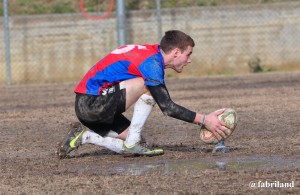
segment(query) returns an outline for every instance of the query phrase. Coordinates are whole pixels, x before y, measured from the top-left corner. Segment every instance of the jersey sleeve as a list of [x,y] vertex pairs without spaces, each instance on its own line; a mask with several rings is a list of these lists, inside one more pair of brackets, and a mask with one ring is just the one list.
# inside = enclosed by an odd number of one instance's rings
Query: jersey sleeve
[[163,113],[168,116],[191,123],[194,122],[196,116],[196,112],[194,112],[173,102],[171,99],[167,89],[165,85],[159,84],[161,85],[155,86],[148,86],[148,88],[151,94],[160,108]]
[[145,80],[145,85],[148,86],[157,86],[161,84],[165,85],[164,76],[164,66],[163,59],[160,53],[153,55],[148,58],[142,63],[140,65],[138,68]]

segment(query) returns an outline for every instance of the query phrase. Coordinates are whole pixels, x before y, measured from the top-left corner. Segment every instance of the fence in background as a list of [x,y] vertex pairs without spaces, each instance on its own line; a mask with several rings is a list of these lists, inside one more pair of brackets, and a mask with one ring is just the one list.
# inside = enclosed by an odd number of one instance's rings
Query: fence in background
[[[198,76],[210,74],[237,74],[249,72],[249,65],[262,66],[266,69],[289,70],[300,70],[300,2],[291,2],[287,3],[275,3],[271,4],[207,7],[194,7],[161,9],[158,19],[156,10],[131,11],[126,13],[126,43],[157,43],[161,24],[162,32],[172,29],[182,30],[193,37],[196,44],[192,58],[192,64],[188,66],[181,76]],[[98,21],[89,20],[81,14],[69,14],[22,16],[9,16],[11,76],[12,84],[79,81],[88,69],[98,60],[109,52],[117,47],[117,29],[116,13],[112,13],[109,18]],[[1,28],[0,39],[4,43],[0,45],[0,84],[6,84],[6,70],[4,28],[4,17],[0,17],[0,24]],[[167,76],[176,76],[171,72],[167,72]]]

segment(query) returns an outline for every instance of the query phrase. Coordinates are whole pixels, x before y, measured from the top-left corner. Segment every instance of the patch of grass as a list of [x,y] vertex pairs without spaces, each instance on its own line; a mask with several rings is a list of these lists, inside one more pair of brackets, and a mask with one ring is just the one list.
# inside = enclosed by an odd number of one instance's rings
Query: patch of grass
[[[9,1],[9,11],[11,15],[21,15],[40,14],[63,13],[80,13],[79,1],[69,0],[38,0],[40,1],[32,0],[15,0],[13,1]],[[297,0],[225,0],[227,1],[216,0],[161,0],[161,8],[189,7],[190,6],[214,6],[227,5],[250,4],[266,3],[285,2],[291,2]],[[146,8],[151,9],[156,9],[156,0],[126,0],[125,6],[127,11],[133,10],[137,10]],[[90,12],[103,11],[110,6],[110,0],[85,0],[86,11]],[[0,12],[3,16],[3,3],[4,2],[0,1]],[[115,8],[116,6],[116,0],[115,2]]]
[[16,1],[16,4],[13,10],[9,10],[13,12],[14,12],[16,8],[18,10],[18,14],[19,13],[22,15],[39,14],[43,14],[47,12],[47,7],[41,2],[37,2],[29,0],[25,0],[21,1]]
[[200,6],[206,6],[207,4],[205,0],[200,0],[197,5]]
[[263,65],[262,61],[259,57],[255,57],[257,58],[254,58],[248,61],[248,64],[250,72],[253,73],[269,72],[276,71],[276,68],[272,67],[273,66],[267,67],[264,65]]
[[188,0],[184,0],[182,3],[183,8],[184,7],[188,7],[192,5],[191,4]]
[[274,67],[264,67],[264,72],[272,72],[278,70]]
[[47,8],[43,5],[39,3],[35,3],[34,5],[33,3],[33,13],[40,14],[41,14],[45,13]]
[[51,12],[54,13],[74,13],[75,11],[75,9],[74,8],[70,6],[71,5],[65,2],[59,2],[55,4],[54,4],[52,8],[51,7]]
[[129,0],[131,1],[126,1],[126,5],[124,6],[126,6],[126,10],[135,9],[133,10],[138,10],[139,8],[140,0]]
[[212,6],[217,6],[218,5],[217,0],[211,0],[213,1],[209,4]]
[[174,6],[175,7],[177,3],[177,0],[170,0],[170,1],[173,7]]

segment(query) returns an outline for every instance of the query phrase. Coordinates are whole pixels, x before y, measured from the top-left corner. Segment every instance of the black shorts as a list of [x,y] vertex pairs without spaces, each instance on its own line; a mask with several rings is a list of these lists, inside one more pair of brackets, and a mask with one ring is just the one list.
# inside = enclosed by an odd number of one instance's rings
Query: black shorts
[[126,105],[126,88],[120,88],[120,83],[113,86],[102,90],[102,94],[97,96],[85,94],[76,94],[75,110],[77,117],[81,123],[90,129],[104,137],[110,130],[117,132],[119,134],[123,132],[130,125],[130,121],[124,116],[121,114],[125,111]]

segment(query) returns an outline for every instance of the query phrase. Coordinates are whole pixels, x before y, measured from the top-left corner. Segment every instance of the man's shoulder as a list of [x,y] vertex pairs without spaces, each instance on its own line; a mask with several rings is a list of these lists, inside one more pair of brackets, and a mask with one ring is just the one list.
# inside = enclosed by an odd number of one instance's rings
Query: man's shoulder
[[138,51],[151,54],[155,54],[160,52],[159,47],[159,45],[157,44],[139,44],[135,45],[136,47],[135,46],[136,51]]

